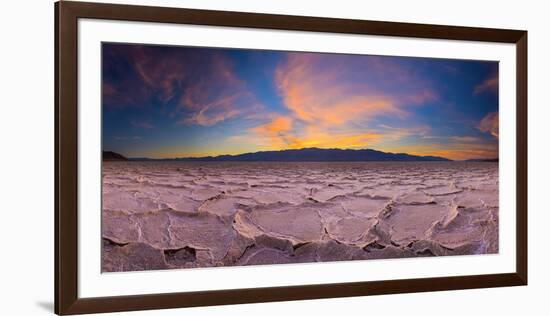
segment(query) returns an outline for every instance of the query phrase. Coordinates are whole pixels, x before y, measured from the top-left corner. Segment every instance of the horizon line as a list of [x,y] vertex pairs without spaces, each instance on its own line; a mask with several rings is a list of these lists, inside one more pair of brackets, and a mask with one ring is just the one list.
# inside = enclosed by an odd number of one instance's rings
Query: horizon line
[[452,161],[484,160],[498,160],[500,157],[481,158],[481,157],[458,160],[436,155],[419,155],[403,152],[393,152],[378,150],[370,148],[360,148],[356,149],[348,148],[337,148],[335,147],[331,148],[309,147],[305,147],[301,148],[294,148],[275,150],[263,150],[251,152],[246,152],[235,154],[221,154],[215,155],[193,156],[180,156],[157,158],[153,158],[145,156],[127,156],[123,155],[116,151],[110,150],[103,150],[102,148],[102,153],[109,152],[117,154],[122,156],[127,159],[132,160],[138,159],[157,160],[165,160],[188,159],[199,159],[216,158],[226,156],[232,157],[249,154],[254,154],[268,152],[273,152],[296,151],[309,149],[330,150],[351,151],[355,151],[368,150],[387,154],[400,155],[406,155],[416,157],[423,157],[440,158]]

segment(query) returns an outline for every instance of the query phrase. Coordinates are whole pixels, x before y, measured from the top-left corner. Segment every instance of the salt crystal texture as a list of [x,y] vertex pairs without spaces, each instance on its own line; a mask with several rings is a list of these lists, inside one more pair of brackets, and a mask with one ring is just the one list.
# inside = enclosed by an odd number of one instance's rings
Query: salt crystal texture
[[313,262],[498,253],[498,163],[478,162],[391,162],[324,163],[306,162],[297,163],[248,162],[123,162],[103,162],[102,232],[103,244],[102,268],[103,272]]

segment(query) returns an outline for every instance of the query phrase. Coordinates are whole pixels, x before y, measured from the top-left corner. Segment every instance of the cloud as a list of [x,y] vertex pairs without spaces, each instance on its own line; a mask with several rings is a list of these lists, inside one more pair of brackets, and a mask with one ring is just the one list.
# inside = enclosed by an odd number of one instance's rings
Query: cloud
[[474,90],[474,94],[481,94],[481,93],[489,91],[498,92],[499,82],[498,73],[496,73],[496,74],[489,78],[485,80],[476,86],[475,86]]
[[104,98],[111,98],[116,96],[117,94],[117,92],[112,83],[103,82],[102,85],[102,94]]
[[154,127],[155,126],[150,123],[145,121],[137,121],[133,120],[130,122],[132,126],[136,128],[149,129],[153,129]]
[[237,116],[245,112],[245,108],[237,106],[240,97],[239,93],[234,95],[230,95],[224,96],[210,100],[205,99],[201,99],[201,101],[191,101],[187,95],[183,97],[188,100],[180,102],[180,106],[191,111],[178,122],[182,124],[193,124],[205,126],[210,126]]
[[479,142],[482,140],[478,137],[468,136],[454,136],[450,138],[452,139],[452,140],[459,143],[474,143]]
[[142,51],[141,46],[135,45],[111,45],[107,44],[102,46],[102,104],[109,109],[116,109],[130,106],[139,107],[143,107],[147,105],[146,101],[150,99],[154,92],[149,83],[144,83],[138,69],[138,62],[146,57]]
[[403,152],[415,155],[430,156],[439,156],[454,160],[481,159],[498,158],[498,144],[492,143],[474,143],[452,142],[452,139],[450,142],[443,144],[415,144],[390,147],[386,148],[385,151],[394,152]]
[[205,70],[209,75],[187,83],[179,102],[178,110],[186,112],[186,116],[179,122],[186,124],[194,124],[208,126],[236,117],[244,117],[255,113],[264,106],[247,87],[246,83],[237,77],[232,68],[232,64],[222,54],[214,54],[209,64],[209,69]]
[[231,61],[222,52],[212,49],[199,48],[185,49],[176,49],[157,46],[108,44],[103,47],[103,101],[106,107],[112,108],[133,106],[138,107],[158,107],[157,111],[161,111],[172,117],[181,124],[210,126],[220,122],[250,113],[262,106],[248,89],[246,83],[235,74]]
[[320,148],[366,148],[380,141],[383,135],[371,132],[348,131],[331,132],[310,127],[302,133],[295,133],[291,131],[286,132],[270,133],[259,132],[257,129],[252,129],[250,133],[228,137],[226,141],[234,143],[252,143],[258,146],[258,150],[272,150],[295,149],[315,147]]
[[479,124],[479,128],[481,131],[490,133],[493,136],[497,138],[499,137],[499,117],[498,112],[493,112],[489,113],[483,118]]
[[114,139],[117,141],[134,141],[134,142],[142,140],[142,137],[138,136],[114,136]]
[[[424,130],[420,127],[412,128],[422,132],[415,135],[421,137],[411,142],[406,140],[398,142],[390,143],[381,142],[380,146],[377,149],[390,152],[403,152],[415,155],[430,156],[438,156],[456,160],[498,158],[499,154],[498,141],[482,137],[466,135],[452,136],[434,136],[430,135],[430,129],[426,126]],[[496,117],[498,122],[498,113],[491,113],[486,116],[492,119]],[[409,129],[405,129],[405,131],[397,134],[405,136],[415,134],[406,132]]]
[[274,117],[266,123],[259,125],[248,130],[245,134],[229,137],[228,140],[232,142],[241,142],[257,144],[263,150],[295,149],[312,147],[325,148],[363,148],[375,143],[381,139],[382,135],[378,133],[366,130],[343,129],[333,128],[326,128],[322,126],[317,126],[313,124],[304,124],[297,122],[295,118],[279,115]]
[[294,137],[288,133],[292,130],[292,119],[288,117],[282,116],[276,116],[271,122],[257,126],[251,130],[254,133],[260,138],[263,138],[265,143],[267,139],[267,142],[274,148],[283,148],[288,145],[294,141]]
[[[402,107],[435,99],[436,97],[427,86],[419,85],[413,74],[383,59],[371,56],[369,58],[353,56],[299,53],[288,53],[285,60],[278,65],[275,71],[275,83],[287,111],[256,118],[259,124],[240,135],[228,137],[229,142],[251,142],[258,145],[262,150],[272,150],[313,147],[326,148],[366,148],[387,138],[397,139],[411,135],[426,135],[430,127],[424,126],[406,129],[391,128],[387,126],[382,131],[367,127],[372,121],[380,117],[405,118],[409,115]],[[393,93],[394,82],[411,84],[412,90],[400,89],[398,93]]]
[[402,119],[409,117],[409,107],[436,100],[437,96],[428,85],[418,78],[415,73],[404,66],[392,62],[386,57],[299,53],[287,53],[286,59],[278,64],[275,71],[275,83],[285,108],[286,112],[261,123],[244,134],[230,139],[258,142],[263,149],[277,149],[315,147],[326,148],[365,148],[384,141],[400,139],[409,136],[427,136],[430,130],[429,126],[420,126],[404,128],[393,128],[386,125],[381,128],[373,128],[374,121],[381,118]]
[[286,62],[280,64],[276,71],[276,83],[284,103],[297,119],[307,122],[329,127],[336,126],[352,122],[365,122],[377,116],[386,115],[397,117],[405,117],[407,113],[398,107],[396,98],[385,93],[366,83],[357,82],[355,78],[358,74],[354,64],[357,60],[352,60],[347,63],[342,56],[309,54],[305,53],[289,53]]
[[394,127],[383,124],[379,125],[384,136],[384,139],[389,140],[396,140],[401,139],[407,137],[415,136],[421,138],[432,138],[429,134],[431,130],[430,126],[426,125],[415,126],[411,127]]
[[378,142],[382,136],[381,134],[365,131],[366,132],[356,131],[330,131],[319,128],[309,127],[304,135],[291,138],[292,142],[288,144],[288,148],[298,149],[301,148],[315,147],[320,148],[366,148]]
[[[403,128],[398,128],[385,125],[380,125],[380,132],[382,136],[377,144],[376,149],[389,152],[403,152],[416,155],[429,156],[438,156],[456,160],[462,160],[474,158],[493,158],[498,157],[498,143],[488,141],[482,137],[468,136],[441,136],[431,134],[431,128],[425,125]],[[410,137],[414,137],[414,139],[406,139]]]

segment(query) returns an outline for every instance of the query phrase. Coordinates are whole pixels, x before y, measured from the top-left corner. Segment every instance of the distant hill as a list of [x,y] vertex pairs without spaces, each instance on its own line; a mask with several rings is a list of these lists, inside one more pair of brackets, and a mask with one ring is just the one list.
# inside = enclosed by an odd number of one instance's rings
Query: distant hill
[[494,158],[484,159],[480,158],[482,159],[469,159],[464,161],[473,162],[499,162],[499,158]]
[[[356,150],[350,149],[332,149],[310,148],[296,149],[274,151],[265,151],[235,155],[227,155],[200,157],[177,158],[164,160],[185,161],[268,161],[291,162],[335,162],[340,161],[344,162],[377,161],[450,161],[449,159],[433,156],[418,156],[401,153],[389,153],[368,149],[360,149]],[[131,158],[131,160],[138,160],[143,161],[154,159],[142,158]]]
[[126,161],[129,159],[120,154],[110,151],[103,151],[102,154],[102,160],[105,161]]

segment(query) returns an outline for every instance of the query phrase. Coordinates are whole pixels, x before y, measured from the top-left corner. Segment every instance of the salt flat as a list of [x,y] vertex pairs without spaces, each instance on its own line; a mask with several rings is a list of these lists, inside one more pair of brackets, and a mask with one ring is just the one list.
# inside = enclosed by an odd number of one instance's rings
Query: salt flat
[[236,162],[114,161],[103,163],[102,237],[103,241],[102,268],[103,272],[310,262],[498,253],[498,163],[480,162],[298,162]]

